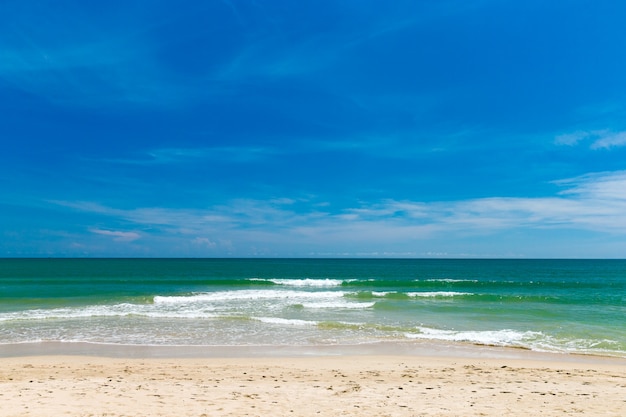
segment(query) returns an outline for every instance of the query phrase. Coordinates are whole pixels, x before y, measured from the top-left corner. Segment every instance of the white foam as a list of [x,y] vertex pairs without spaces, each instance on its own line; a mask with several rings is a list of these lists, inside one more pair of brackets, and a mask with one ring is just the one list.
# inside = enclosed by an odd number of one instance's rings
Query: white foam
[[166,308],[186,308],[190,310],[200,309],[204,307],[213,307],[218,311],[244,310],[249,313],[253,314],[260,311],[271,311],[278,312],[283,308],[290,306],[300,306],[307,309],[317,310],[328,309],[348,309],[355,310],[372,308],[375,303],[371,301],[361,302],[345,298],[345,291],[303,291],[283,289],[271,289],[266,290],[244,290],[197,294],[188,296],[162,297],[154,297],[154,304]]
[[535,340],[543,334],[539,332],[525,331],[525,332],[508,329],[498,330],[472,331],[460,331],[444,330],[421,327],[418,327],[419,333],[406,333],[405,336],[414,339],[430,339],[451,341],[460,342],[471,342],[480,344],[504,346],[516,345]]
[[535,341],[532,346],[534,350],[541,351],[562,351],[574,353],[600,353],[608,353],[619,352],[619,342],[609,339],[593,340],[595,339],[577,339],[565,340],[553,337],[554,336],[545,336],[539,340]]
[[462,292],[444,291],[436,291],[432,292],[411,292],[405,293],[411,297],[450,297],[466,295],[471,295],[471,293]]
[[342,280],[332,279],[312,279],[308,278],[306,279],[269,279],[268,281],[272,282],[276,284],[281,285],[295,287],[334,287],[341,286],[343,282]]
[[154,304],[182,304],[239,300],[258,300],[263,299],[267,300],[274,299],[280,300],[295,299],[303,299],[340,298],[344,296],[345,292],[329,291],[312,292],[281,290],[239,290],[235,291],[225,291],[195,294],[186,296],[154,296]]
[[36,309],[19,312],[11,313],[4,315],[1,320],[36,320],[49,319],[72,318],[101,317],[126,316],[133,313],[132,304],[120,304],[112,306],[91,306],[75,308]]
[[317,302],[302,303],[303,307],[313,309],[365,309],[372,308],[375,304],[375,302],[361,302],[359,303],[355,302],[329,301],[325,302],[321,301]]
[[30,310],[6,314],[0,317],[0,321],[9,321],[61,319],[91,318],[104,317],[116,317],[139,316],[159,318],[200,318],[217,317],[210,312],[216,310],[210,306],[202,306],[202,308],[181,308],[178,306],[165,306],[170,308],[168,308],[147,304],[138,304],[122,303],[114,305],[100,305],[69,308],[39,309]]
[[225,291],[195,294],[184,296],[155,296],[152,304],[138,304],[122,303],[114,305],[100,305],[69,307],[46,309],[36,309],[18,312],[0,314],[0,322],[12,321],[106,317],[121,317],[132,316],[158,318],[213,318],[236,313],[241,314],[242,310],[249,314],[262,311],[276,311],[291,305],[300,305],[306,308],[315,309],[361,309],[373,307],[373,302],[361,303],[348,300],[344,297],[345,291],[301,291],[284,289],[274,290],[267,290],[247,290]]
[[375,291],[370,294],[375,297],[385,297],[391,294],[401,295],[405,295],[409,297],[451,297],[465,295],[471,295],[471,293],[462,292],[446,291],[440,291],[428,292],[424,291],[420,292],[411,292],[403,293],[399,292],[379,291]]
[[265,323],[270,324],[286,325],[297,326],[316,326],[318,323],[314,321],[301,320],[297,319],[287,319],[276,317],[254,317],[251,319]]

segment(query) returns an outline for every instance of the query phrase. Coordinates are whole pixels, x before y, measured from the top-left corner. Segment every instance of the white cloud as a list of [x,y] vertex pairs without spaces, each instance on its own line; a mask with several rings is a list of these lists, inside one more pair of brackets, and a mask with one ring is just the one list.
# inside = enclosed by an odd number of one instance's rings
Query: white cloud
[[[614,236],[626,233],[626,171],[592,174],[556,181],[564,190],[555,196],[536,198],[493,197],[455,201],[421,202],[388,200],[335,211],[325,206],[326,211],[318,211],[319,207],[312,201],[304,211],[295,210],[305,204],[288,204],[293,200],[280,198],[267,201],[241,199],[222,205],[199,209],[142,208],[127,210],[109,208],[98,204],[81,202],[76,203],[56,202],[72,209],[139,225],[160,239],[185,239],[195,245],[220,249],[223,241],[231,241],[230,248],[235,252],[243,247],[257,246],[285,250],[295,247],[339,248],[357,245],[365,250],[372,248],[399,247],[432,240],[449,241],[462,238],[479,239],[499,233],[527,233],[531,231],[552,230],[585,231]],[[137,233],[95,229],[93,233],[110,236],[120,241],[132,241],[140,237]]]
[[577,131],[572,133],[564,134],[556,136],[555,143],[559,145],[567,145],[572,146],[577,144],[581,141],[589,137],[591,133],[582,131]]
[[252,146],[247,146],[242,146],[219,147],[187,148],[163,148],[151,150],[140,156],[134,159],[106,159],[105,161],[110,163],[134,165],[168,165],[196,163],[201,163],[207,161],[216,161],[234,163],[246,163],[267,158],[274,155],[279,155],[283,152],[275,148]]
[[90,229],[91,232],[100,235],[108,236],[113,237],[115,241],[126,242],[130,242],[138,239],[142,236],[135,232],[129,232],[117,231],[98,229]]
[[554,183],[570,188],[560,193],[563,195],[574,195],[581,199],[599,201],[601,201],[606,204],[612,201],[618,202],[626,199],[626,171],[612,171],[614,172],[594,173],[568,179],[557,181]]
[[558,145],[564,145],[573,146],[585,141],[592,141],[590,148],[595,150],[600,149],[608,149],[621,146],[626,146],[626,131],[615,132],[608,130],[594,130],[590,131],[578,131],[556,136],[554,142]]
[[609,133],[602,136],[594,142],[591,146],[592,149],[606,149],[614,147],[622,146],[626,145],[626,131],[615,133]]
[[210,239],[203,237],[197,237],[191,241],[196,245],[205,246],[211,248],[215,248],[217,245],[217,243],[210,240]]

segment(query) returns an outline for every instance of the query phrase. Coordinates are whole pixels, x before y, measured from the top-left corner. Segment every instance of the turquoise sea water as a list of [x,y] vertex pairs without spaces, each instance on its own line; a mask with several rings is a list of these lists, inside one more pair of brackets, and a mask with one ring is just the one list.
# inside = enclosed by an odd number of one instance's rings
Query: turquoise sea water
[[48,341],[143,345],[197,345],[201,346],[256,345],[345,345],[385,341],[419,342],[427,340],[519,347],[540,351],[584,353],[626,357],[626,260],[422,260],[322,259],[0,259],[0,344]]

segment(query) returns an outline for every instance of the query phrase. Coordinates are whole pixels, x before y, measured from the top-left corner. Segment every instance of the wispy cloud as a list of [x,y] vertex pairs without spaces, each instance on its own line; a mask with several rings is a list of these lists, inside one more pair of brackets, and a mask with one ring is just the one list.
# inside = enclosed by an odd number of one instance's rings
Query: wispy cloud
[[[396,159],[401,158],[410,158],[424,150],[416,146],[416,149],[408,149],[404,147],[402,152],[391,145],[399,141],[394,138],[378,138],[360,136],[354,139],[339,138],[314,140],[310,139],[294,140],[289,147],[266,145],[252,145],[200,147],[177,148],[173,147],[153,149],[138,153],[136,157],[108,159],[104,162],[119,164],[136,165],[164,165],[191,164],[195,162],[216,161],[223,163],[246,163],[265,160],[275,157],[282,157],[286,155],[303,155],[315,152],[336,153],[358,153]],[[433,152],[427,148],[426,152]]]
[[112,237],[114,241],[125,242],[131,242],[136,240],[142,237],[138,233],[134,232],[116,231],[111,230],[95,229],[90,229],[91,232],[100,235]]
[[579,131],[575,131],[575,132],[564,134],[559,135],[555,137],[555,144],[560,145],[567,145],[571,146],[576,145],[580,142],[592,136],[594,134],[591,132]]
[[621,202],[626,199],[626,171],[593,173],[573,178],[555,181],[556,184],[568,188],[561,193],[563,195],[571,195],[582,200],[589,200],[601,202],[603,205],[612,202]]
[[260,226],[280,229],[299,221],[303,221],[310,216],[315,217],[313,213],[301,214],[285,208],[293,206],[295,200],[289,199],[276,199],[265,201],[241,199],[232,201],[225,205],[220,205],[205,209],[178,209],[155,207],[128,209],[119,209],[106,206],[98,203],[81,201],[72,202],[62,201],[51,201],[51,203],[82,212],[95,214],[133,224],[158,228],[169,233],[182,234],[199,234],[209,232],[256,228]]
[[[153,16],[149,19],[142,13],[132,17],[124,13],[101,16],[90,13],[89,7],[64,10],[62,14],[47,9],[55,6],[42,4],[37,16],[23,10],[9,10],[7,15],[11,22],[0,29],[0,78],[13,88],[24,91],[52,103],[69,106],[94,107],[113,106],[168,107],[177,106],[197,93],[197,85],[179,83],[170,76],[157,59],[158,46],[151,32],[165,22],[166,18]],[[131,27],[125,21],[130,18],[133,23]]]
[[555,137],[555,144],[572,146],[580,144],[582,142],[592,142],[589,146],[590,148],[595,150],[600,149],[609,149],[615,147],[626,146],[626,131],[622,131],[616,132],[608,130],[592,130],[590,131],[577,131],[570,133],[559,135]]
[[238,162],[242,163],[265,158],[279,152],[277,149],[259,146],[222,146],[220,147],[184,148],[164,148],[148,151],[143,158],[120,160],[114,160],[113,162],[144,165],[188,163],[195,160],[199,161],[206,160],[216,160],[224,162]]
[[154,68],[150,69],[146,64],[147,60],[137,59],[143,49],[138,46],[133,47],[134,42],[130,40],[114,40],[103,41],[89,36],[85,31],[81,31],[82,35],[69,44],[56,45],[45,39],[39,39],[23,34],[19,37],[23,41],[13,46],[5,45],[0,51],[0,77],[14,87],[42,97],[49,101],[61,103],[100,104],[106,102],[120,104],[124,102],[148,102],[159,97],[168,87],[162,84],[157,86],[157,80],[150,78],[154,75]]
[[201,246],[205,246],[210,248],[214,248],[218,245],[213,241],[208,238],[204,237],[197,237],[191,241],[193,242],[193,243]]
[[[157,208],[117,209],[90,202],[55,202],[68,208],[109,218],[111,222],[127,222],[132,227],[140,227],[160,239],[186,239],[195,246],[217,251],[227,245],[229,249],[263,245],[284,250],[292,246],[343,247],[356,244],[370,248],[435,239],[469,237],[479,238],[502,232],[561,229],[588,231],[612,235],[626,233],[626,171],[593,174],[557,181],[565,189],[556,196],[541,198],[515,198],[495,197],[455,201],[425,202],[388,200],[332,211],[332,204],[321,207],[314,202],[298,201],[286,198],[263,201],[243,199],[204,209],[187,209]],[[98,228],[91,231],[126,243],[140,238],[137,232],[123,232]]]
[[626,145],[626,131],[615,133],[609,133],[598,138],[591,146],[592,149],[606,149],[614,147],[622,146]]

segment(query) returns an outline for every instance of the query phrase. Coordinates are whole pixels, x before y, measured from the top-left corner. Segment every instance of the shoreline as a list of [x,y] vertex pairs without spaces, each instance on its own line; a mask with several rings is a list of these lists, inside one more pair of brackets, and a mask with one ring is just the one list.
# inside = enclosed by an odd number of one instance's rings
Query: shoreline
[[251,358],[294,358],[378,356],[415,357],[440,357],[445,358],[529,360],[528,361],[599,364],[606,363],[626,366],[626,357],[607,355],[555,352],[544,352],[515,347],[507,347],[455,342],[425,341],[416,342],[412,341],[402,342],[398,341],[337,345],[190,345],[134,345],[82,342],[71,342],[48,341],[44,342],[33,342],[0,344],[0,359],[39,356],[78,356],[120,359],[148,359],[152,358],[171,359]]

